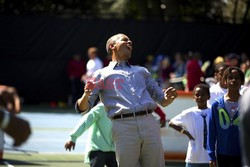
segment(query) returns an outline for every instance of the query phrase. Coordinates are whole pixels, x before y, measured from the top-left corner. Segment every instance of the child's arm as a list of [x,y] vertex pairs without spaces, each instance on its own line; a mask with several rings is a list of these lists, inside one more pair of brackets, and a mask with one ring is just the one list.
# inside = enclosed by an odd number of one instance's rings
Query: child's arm
[[169,127],[170,127],[181,133],[186,135],[190,140],[195,140],[191,134],[186,130],[180,126],[176,125],[171,122],[169,123]]
[[164,127],[165,127],[166,123],[166,115],[165,114],[159,106],[157,106],[156,110],[155,108],[155,113],[159,115],[160,117],[160,122],[161,128]]
[[81,136],[84,132],[96,122],[98,121],[101,116],[102,118],[103,112],[99,111],[101,110],[105,110],[103,106],[101,105],[96,105],[95,107],[90,110],[90,112],[89,112],[83,116],[80,120],[78,124],[70,134],[70,136],[66,143],[65,144],[65,149],[71,151],[72,146],[74,151],[74,149],[77,138]]

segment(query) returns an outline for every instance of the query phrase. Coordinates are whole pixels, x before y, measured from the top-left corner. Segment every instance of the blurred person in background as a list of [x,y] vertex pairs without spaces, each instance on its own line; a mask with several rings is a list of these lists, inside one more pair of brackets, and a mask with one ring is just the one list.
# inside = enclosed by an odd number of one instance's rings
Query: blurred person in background
[[103,68],[103,64],[102,60],[98,57],[98,49],[95,47],[90,47],[87,52],[89,59],[86,65],[86,70],[87,70],[85,74],[82,76],[82,80],[85,84],[87,80],[92,77],[93,73],[99,69],[102,69]]
[[186,64],[182,55],[180,52],[176,52],[174,57],[175,59],[175,61],[173,65],[173,70],[175,70],[171,73],[170,74],[170,79],[171,77],[170,81],[171,85],[178,90],[184,90],[184,86],[182,80],[183,82],[183,77],[186,72]]
[[203,72],[201,70],[201,64],[200,57],[200,53],[196,52],[194,53],[190,53],[189,56],[189,61],[188,59],[187,64],[186,69],[187,67],[186,74],[187,80],[186,91],[192,91],[195,86],[200,83],[203,76]]
[[241,63],[244,63],[248,61],[249,60],[249,56],[247,52],[242,52],[240,56]]
[[247,60],[244,62],[243,61],[240,67],[244,74],[245,78],[245,84],[243,84],[247,87],[250,87],[250,60],[249,59]]
[[177,52],[174,57],[175,59],[173,66],[174,72],[173,74],[172,72],[173,77],[182,77],[185,73],[185,61],[181,53],[179,52]]
[[161,81],[161,86],[162,88],[166,88],[170,87],[170,81],[169,83],[170,75],[174,70],[172,67],[170,60],[168,56],[165,56],[161,62],[159,70],[159,76],[161,77],[162,83]]
[[229,65],[229,66],[233,66],[240,67],[240,56],[238,54],[234,53],[229,53],[229,54],[225,56],[225,63]]
[[210,87],[210,98],[208,102],[209,106],[211,106],[214,101],[221,96],[222,96],[227,93],[227,87],[223,77],[224,72],[229,66],[227,64],[223,63],[219,64],[218,63],[215,67],[215,72],[214,76],[217,82],[217,83]]
[[220,81],[217,79],[217,75],[218,71],[216,71],[216,66],[219,64],[224,63],[224,58],[221,56],[219,56],[215,58],[212,65],[209,66],[205,73],[206,79],[205,78],[205,83],[209,85],[209,87],[213,86],[213,85],[218,83]]
[[[144,65],[145,69],[146,67],[147,69],[151,74],[153,77],[155,73],[156,73],[157,69],[154,65],[154,56],[150,54],[146,56],[146,61]],[[156,78],[152,77],[155,79],[158,77],[158,75]]]
[[21,109],[20,99],[15,88],[10,86],[0,85],[0,129],[1,127],[0,134],[0,161],[4,160],[3,159],[3,153],[4,139],[3,132],[5,132],[11,137],[15,140],[14,141],[13,146],[18,146],[25,142],[27,140],[31,133],[31,129],[29,124],[27,121],[15,116],[16,113],[20,113]]
[[86,73],[86,64],[84,60],[82,58],[80,54],[74,54],[70,61],[69,62],[67,67],[67,71],[68,77],[70,81],[70,90],[71,90],[68,102],[69,104],[70,105],[75,104],[76,100],[81,97],[81,93],[83,90],[84,85],[81,81],[81,79],[82,75]]
[[242,159],[243,167],[250,167],[250,120],[250,101],[249,103],[250,95],[250,89],[249,87],[243,95],[240,104],[240,114],[241,112],[240,119],[240,133],[241,141]]
[[[159,72],[161,65],[162,60],[164,59],[165,55],[161,54],[159,54],[155,56],[153,55],[148,55],[147,58],[147,62],[151,60],[150,59],[154,58],[153,59],[152,66],[149,70],[149,71],[153,71],[153,73],[151,73],[152,77],[153,78],[157,81],[160,86],[161,86],[162,80],[162,79]],[[148,65],[146,63],[145,65],[146,69]]]

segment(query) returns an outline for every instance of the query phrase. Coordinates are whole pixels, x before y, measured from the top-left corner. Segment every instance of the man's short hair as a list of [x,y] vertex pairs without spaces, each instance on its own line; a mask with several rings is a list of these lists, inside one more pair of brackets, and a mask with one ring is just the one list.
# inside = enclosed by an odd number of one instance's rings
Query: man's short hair
[[121,33],[117,33],[119,34],[114,35],[107,40],[106,45],[106,50],[109,56],[110,55],[111,56],[112,55],[112,51],[109,46],[111,45],[109,44],[115,44],[115,42],[114,38],[119,35],[125,35]]

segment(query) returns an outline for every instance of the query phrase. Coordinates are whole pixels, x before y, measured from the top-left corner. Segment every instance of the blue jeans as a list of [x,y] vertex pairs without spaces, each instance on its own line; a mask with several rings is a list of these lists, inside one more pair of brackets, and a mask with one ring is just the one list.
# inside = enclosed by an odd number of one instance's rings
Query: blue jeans
[[209,167],[209,163],[186,163],[186,166],[184,167]]

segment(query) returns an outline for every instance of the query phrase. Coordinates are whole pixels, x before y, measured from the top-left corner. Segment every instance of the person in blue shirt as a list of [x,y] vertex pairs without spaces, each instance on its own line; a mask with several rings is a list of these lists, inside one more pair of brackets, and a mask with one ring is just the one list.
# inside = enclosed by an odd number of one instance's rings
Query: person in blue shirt
[[208,144],[208,152],[210,163],[209,161],[211,167],[216,167],[218,162],[219,167],[241,167],[241,153],[239,139],[239,107],[240,91],[239,93],[240,88],[244,83],[244,75],[242,71],[237,67],[230,66],[226,69],[223,74],[224,80],[228,90],[225,95],[220,97],[213,102],[212,105],[211,111],[208,116],[209,117]]
[[165,167],[164,154],[160,134],[160,128],[155,118],[152,114],[153,111],[157,106],[156,102],[164,107],[172,103],[177,96],[177,93],[175,89],[171,87],[165,90],[161,89],[146,68],[138,66],[133,66],[128,63],[132,52],[132,41],[124,34],[117,34],[108,39],[106,45],[106,49],[112,60],[108,66],[95,72],[92,79],[86,83],[83,96],[77,101],[77,108],[83,112],[87,112],[93,105],[97,97],[100,97],[101,102],[103,102],[107,110],[108,117],[112,120],[112,138],[115,145],[116,157],[119,167]]

